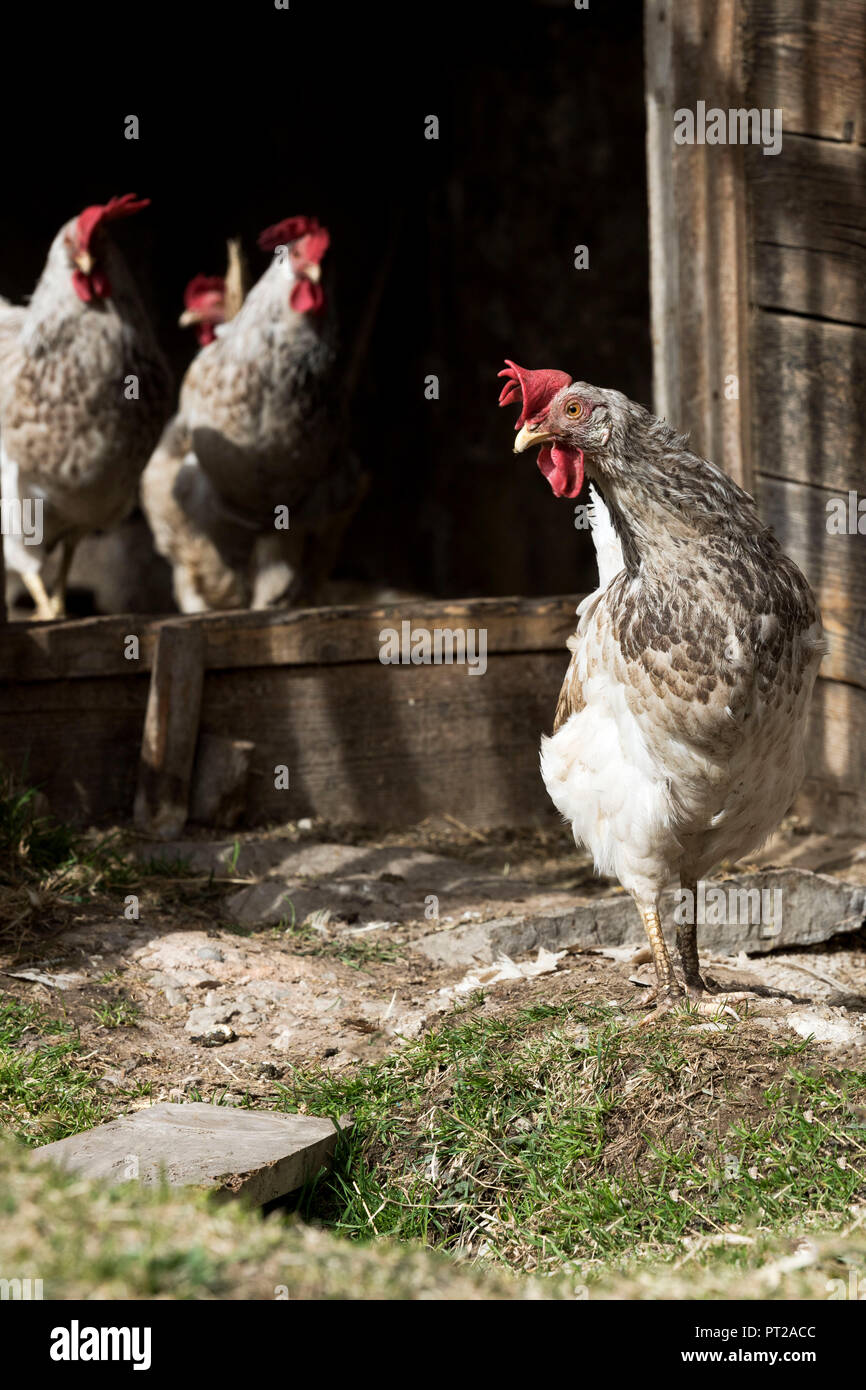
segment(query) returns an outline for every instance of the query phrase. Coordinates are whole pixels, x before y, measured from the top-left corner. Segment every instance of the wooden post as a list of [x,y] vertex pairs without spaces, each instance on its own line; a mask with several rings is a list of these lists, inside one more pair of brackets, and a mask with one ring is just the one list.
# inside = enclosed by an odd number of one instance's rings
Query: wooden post
[[751,487],[748,357],[747,247],[744,148],[738,144],[675,144],[675,112],[684,108],[696,112],[698,100],[725,111],[748,106],[744,90],[740,0],[645,0],[645,42],[651,303],[655,411],[674,427],[690,432],[695,450],[715,462],[748,491]]
[[170,620],[161,625],[158,631],[145,717],[134,811],[135,826],[141,833],[169,840],[180,833],[187,819],[203,684],[205,643],[201,624]]

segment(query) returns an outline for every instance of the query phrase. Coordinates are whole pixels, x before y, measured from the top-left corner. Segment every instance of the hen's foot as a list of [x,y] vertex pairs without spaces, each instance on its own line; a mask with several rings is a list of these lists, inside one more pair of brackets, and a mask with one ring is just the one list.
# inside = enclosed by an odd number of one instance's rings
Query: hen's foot
[[639,1026],[645,1026],[673,1013],[690,1014],[696,1013],[704,1017],[719,1018],[727,1014],[739,1022],[739,1017],[733,1006],[743,1004],[756,996],[749,990],[723,991],[717,985],[714,990],[690,982],[684,990],[676,983],[660,990],[655,986],[641,1002],[641,1007],[655,1006],[641,1021]]
[[639,1026],[643,1027],[656,1021],[669,1014],[685,1010],[688,1006],[688,996],[676,981],[661,988],[656,986],[651,988],[641,1002],[640,1008],[646,1008],[655,1003],[654,1008],[641,1019]]

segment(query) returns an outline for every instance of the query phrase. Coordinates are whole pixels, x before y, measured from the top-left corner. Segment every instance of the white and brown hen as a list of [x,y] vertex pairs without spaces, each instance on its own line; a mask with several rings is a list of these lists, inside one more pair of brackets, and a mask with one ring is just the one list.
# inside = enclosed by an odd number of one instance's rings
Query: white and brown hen
[[[176,596],[183,611],[290,602],[313,590],[331,562],[335,543],[360,489],[356,466],[344,450],[345,414],[341,400],[336,327],[322,272],[330,234],[313,219],[296,216],[267,229],[259,238],[260,249],[273,253],[272,263],[251,290],[238,313],[195,358],[184,379],[177,418],[145,473],[144,505],[160,547],[174,565]],[[166,452],[182,450],[184,466],[177,473],[169,496],[157,478],[168,478]]]
[[[175,415],[168,424],[141,478],[141,503],[152,532],[156,549],[171,564],[174,595],[180,611],[188,612],[245,606],[249,599],[246,574],[249,549],[246,527],[241,529],[242,543],[237,543],[238,522],[222,508],[211,484],[202,472],[193,453],[191,435],[181,416]],[[227,302],[226,277],[196,275],[186,287],[180,325],[194,328],[200,349],[210,346],[232,311]]]
[[541,770],[549,795],[604,874],[617,877],[640,911],[653,954],[657,980],[655,1017],[690,996],[704,1013],[744,997],[742,993],[712,995],[700,972],[694,920],[677,925],[677,942],[686,988],[677,980],[659,920],[660,895],[672,880],[690,892],[721,860],[739,858],[765,841],[791,804],[804,774],[804,727],[824,645],[819,610],[804,577],[757,514],[753,500],[714,465],[689,451],[687,439],[616,390],[599,389],[556,371],[529,371],[508,361],[500,405],[522,399],[515,453],[540,444],[538,465],[557,497],[577,498],[586,474],[590,481],[592,532],[599,562],[599,588],[582,602],[552,736],[542,740]]
[[[27,307],[14,307],[0,300],[0,453],[3,501],[41,507],[41,534],[4,536],[6,568],[19,574],[33,598],[38,619],[58,618],[64,614],[66,577],[76,544],[86,533],[115,526],[135,504],[139,476],[155,444],[167,412],[171,380],[131,274],[112,237],[111,225],[149,205],[131,194],[86,208],[62,227],[51,245],[43,272]],[[43,572],[48,556],[59,543],[62,561],[53,594],[48,593]]]

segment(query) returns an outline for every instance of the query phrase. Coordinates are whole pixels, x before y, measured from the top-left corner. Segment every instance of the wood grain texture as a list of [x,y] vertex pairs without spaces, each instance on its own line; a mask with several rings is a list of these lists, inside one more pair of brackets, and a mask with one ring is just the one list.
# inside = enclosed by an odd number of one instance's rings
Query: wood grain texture
[[[200,722],[205,734],[254,742],[243,818],[252,826],[273,819],[313,814],[340,821],[405,825],[425,815],[449,813],[474,826],[556,822],[537,768],[539,733],[548,730],[569,655],[559,637],[550,650],[491,654],[485,676],[470,676],[466,667],[394,667],[371,661],[214,670],[205,675]],[[132,810],[149,684],[147,672],[126,666],[123,676],[0,684],[0,758],[18,774],[43,788],[57,811],[81,823],[129,820]],[[808,780],[801,806],[821,822],[852,814],[862,800],[866,745],[866,693],[853,686],[819,679],[811,725]],[[274,766],[289,766],[289,790],[275,789]],[[571,622],[574,599],[551,601]]]
[[861,688],[835,681],[818,678],[807,735],[806,779],[796,807],[818,828],[841,833],[861,833],[866,817],[866,693]]
[[785,549],[800,567],[811,584],[821,608],[829,649],[821,668],[823,677],[848,682],[866,689],[866,534],[831,534],[827,528],[827,503],[833,494],[821,488],[769,478],[758,478],[761,514],[774,529]]
[[[521,825],[555,817],[537,769],[540,733],[548,731],[569,656],[562,643],[553,651],[491,655],[485,675],[471,675],[465,666],[384,666],[375,661],[213,671],[206,674],[200,719],[203,734],[254,742],[246,793],[245,818],[250,825],[307,814],[342,821],[404,825],[428,814],[448,812],[474,825]],[[134,676],[4,685],[0,693],[0,756],[14,771],[41,786],[54,806],[77,821],[128,820],[132,812],[148,686],[147,677]],[[282,763],[290,769],[289,791],[275,789],[273,768]]]
[[187,820],[204,676],[204,641],[199,624],[171,620],[160,627],[152,669],[142,738],[138,782],[134,805],[134,822],[137,830],[144,834],[167,839],[177,837]]
[[675,112],[684,108],[694,111],[699,100],[726,110],[744,105],[743,38],[739,0],[648,0],[645,11],[648,188],[650,212],[650,257],[655,411],[678,429],[689,431],[695,449],[721,466],[742,486],[750,491],[751,475],[747,342],[748,317],[745,160],[740,145],[679,145],[674,142]]
[[756,305],[866,326],[866,150],[861,146],[836,144],[786,135],[779,156],[765,158],[759,150],[750,148],[746,154],[752,213],[753,258],[750,296]]
[[85,824],[131,815],[136,785],[143,723],[149,684],[147,674],[133,672],[125,679],[83,679],[23,684],[7,681],[0,682],[0,760],[19,780],[44,790],[58,817]]
[[748,104],[783,109],[783,130],[839,141],[866,142],[866,87],[863,80],[863,54],[866,47],[866,6],[859,0],[755,0],[743,0],[743,14],[749,38]]
[[[256,740],[248,784],[247,816],[259,821],[310,816],[359,823],[400,825],[447,812],[472,825],[520,825],[554,818],[538,769],[539,734],[548,730],[569,653],[567,651],[491,656],[485,675],[471,676],[466,667],[426,666],[384,667],[376,663],[219,672],[208,676],[202,710],[202,731]],[[275,767],[289,767],[289,790],[275,789]]]
[[[472,627],[486,630],[488,652],[545,650],[563,645],[574,627],[574,614],[580,594],[537,599],[508,598],[404,602],[386,607],[357,605],[303,610],[209,614],[183,619],[203,633],[205,669],[234,669],[244,667],[378,660],[380,632],[387,627],[399,628],[404,619],[426,629]],[[150,670],[159,627],[175,619],[137,617],[128,615],[49,624],[39,623],[9,625],[0,639],[0,671],[8,678],[27,681],[131,675]],[[127,636],[139,636],[139,660],[125,657]]]
[[756,312],[753,331],[755,455],[757,472],[845,492],[852,488],[866,496],[866,329],[825,323],[767,312]]

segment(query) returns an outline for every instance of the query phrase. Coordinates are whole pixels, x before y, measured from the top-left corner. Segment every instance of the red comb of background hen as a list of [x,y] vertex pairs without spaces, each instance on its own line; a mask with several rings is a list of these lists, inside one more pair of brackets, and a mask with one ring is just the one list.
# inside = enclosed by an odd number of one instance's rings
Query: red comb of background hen
[[327,251],[330,241],[329,231],[322,227],[317,227],[302,238],[299,250],[302,258],[305,262],[319,264]]
[[108,222],[130,216],[150,205],[150,199],[137,200],[135,194],[128,194],[118,198],[112,198],[106,205],[92,205],[83,210],[77,220],[77,231],[79,247],[86,250],[90,249],[90,241],[97,228]]
[[184,293],[184,304],[186,309],[192,309],[209,300],[221,300],[225,293],[225,282],[223,276],[207,276],[203,274],[197,274],[188,284]]
[[256,241],[261,251],[272,252],[277,246],[291,244],[307,234],[313,234],[325,230],[320,228],[316,218],[299,216],[286,219],[263,230]]
[[533,419],[545,409],[559,390],[572,383],[572,378],[564,372],[555,370],[532,370],[523,368],[506,358],[506,368],[497,374],[508,379],[500,394],[499,405],[504,406],[516,401],[522,396],[522,411],[515,425],[515,430],[519,429],[529,420]]

